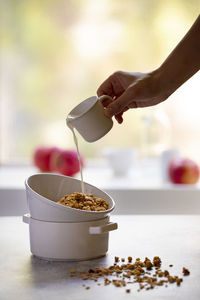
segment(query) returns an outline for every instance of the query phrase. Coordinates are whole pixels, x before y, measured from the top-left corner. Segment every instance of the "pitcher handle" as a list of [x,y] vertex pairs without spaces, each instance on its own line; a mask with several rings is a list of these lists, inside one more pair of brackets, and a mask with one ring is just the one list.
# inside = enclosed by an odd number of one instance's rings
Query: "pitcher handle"
[[98,100],[99,101],[100,101],[103,106],[103,103],[102,102],[107,99],[107,101],[108,99],[110,103],[114,101],[113,100],[112,97],[111,97],[107,95],[103,95],[99,97]]

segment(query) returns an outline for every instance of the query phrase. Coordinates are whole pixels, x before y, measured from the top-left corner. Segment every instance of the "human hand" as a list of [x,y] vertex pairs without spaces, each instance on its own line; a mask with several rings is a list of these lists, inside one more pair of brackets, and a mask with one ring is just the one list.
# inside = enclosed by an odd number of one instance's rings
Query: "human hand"
[[113,101],[108,101],[102,102],[105,108],[105,115],[109,117],[115,116],[116,120],[120,123],[124,122],[122,116],[124,112],[131,108],[144,107],[155,105],[163,101],[169,96],[161,87],[159,76],[159,72],[155,71],[150,73],[129,72],[117,71],[107,78],[100,86],[97,91],[98,96],[104,95],[108,95],[112,97]]

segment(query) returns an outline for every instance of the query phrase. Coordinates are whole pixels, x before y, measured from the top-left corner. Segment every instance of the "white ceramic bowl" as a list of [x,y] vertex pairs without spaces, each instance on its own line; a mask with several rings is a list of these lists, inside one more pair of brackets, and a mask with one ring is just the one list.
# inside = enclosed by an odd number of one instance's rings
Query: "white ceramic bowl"
[[118,228],[116,223],[109,222],[109,216],[102,219],[86,222],[61,222],[51,222],[36,220],[27,214],[23,216],[23,221],[29,224],[30,238],[30,249],[33,254],[41,258],[49,260],[86,260],[91,259],[105,255],[108,249],[109,232]]
[[110,167],[112,170],[114,175],[117,176],[121,176],[126,175],[129,171],[135,167],[136,157],[136,150],[133,148],[125,148],[111,147],[107,147],[103,150],[103,154],[106,158]]
[[38,220],[53,222],[78,222],[94,220],[105,218],[114,208],[115,204],[112,198],[107,194],[103,191],[87,183],[84,183],[85,187],[85,193],[92,193],[95,197],[99,197],[107,201],[109,206],[109,210],[97,212],[95,211],[86,211],[78,209],[72,208],[55,203],[66,194],[70,194],[74,192],[81,192],[81,181],[77,179],[70,177],[56,174],[48,173],[43,173],[30,176],[25,182],[28,206],[31,217]]

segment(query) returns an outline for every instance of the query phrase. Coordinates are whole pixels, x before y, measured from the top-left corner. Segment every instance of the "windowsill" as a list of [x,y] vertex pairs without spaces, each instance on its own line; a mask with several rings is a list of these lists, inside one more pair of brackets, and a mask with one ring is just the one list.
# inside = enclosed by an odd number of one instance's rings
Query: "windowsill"
[[[181,185],[163,184],[159,175],[158,168],[154,165],[143,168],[136,168],[124,177],[117,177],[113,176],[112,171],[105,165],[92,162],[88,163],[86,168],[84,168],[84,181],[96,186],[109,194],[114,200],[116,204],[114,214],[200,214],[200,185]],[[0,167],[0,216],[22,215],[28,211],[24,184],[25,179],[39,171],[33,167]],[[79,179],[79,174],[75,177]]]
[[[168,183],[163,183],[161,177],[157,163],[153,163],[141,165],[134,168],[128,173],[124,175],[120,176],[115,176],[110,168],[106,165],[104,161],[96,160],[89,160],[86,167],[83,169],[83,173],[84,181],[88,183],[96,186],[101,189],[111,190],[115,189],[120,190],[126,189],[130,190],[135,189],[172,189],[191,189],[193,190],[200,189],[200,182],[196,185],[176,185]],[[24,190],[24,183],[27,178],[32,175],[39,172],[38,169],[32,166],[2,166],[0,169],[0,189],[20,190]],[[80,179],[80,175],[79,173],[74,177]]]

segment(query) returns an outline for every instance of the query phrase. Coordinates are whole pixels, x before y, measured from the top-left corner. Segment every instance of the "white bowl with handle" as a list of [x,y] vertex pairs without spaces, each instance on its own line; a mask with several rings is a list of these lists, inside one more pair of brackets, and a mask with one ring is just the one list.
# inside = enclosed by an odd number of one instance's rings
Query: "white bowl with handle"
[[50,173],[41,173],[30,176],[25,182],[27,199],[29,211],[32,218],[39,220],[53,222],[78,222],[96,220],[104,218],[114,209],[115,204],[112,198],[108,194],[94,186],[84,182],[85,189],[85,193],[92,193],[95,197],[99,197],[103,199],[108,202],[108,209],[105,211],[87,211],[69,207],[57,203],[57,201],[63,197],[64,195],[71,194],[75,192],[81,192],[81,181],[77,179],[67,176]]
[[117,223],[109,222],[109,218],[108,216],[103,219],[85,222],[50,222],[33,219],[29,214],[23,215],[23,222],[29,224],[30,240],[30,251],[37,257],[48,260],[70,260],[74,261],[81,260],[87,260],[103,256],[107,253],[108,249],[109,236],[109,232],[117,229]]

